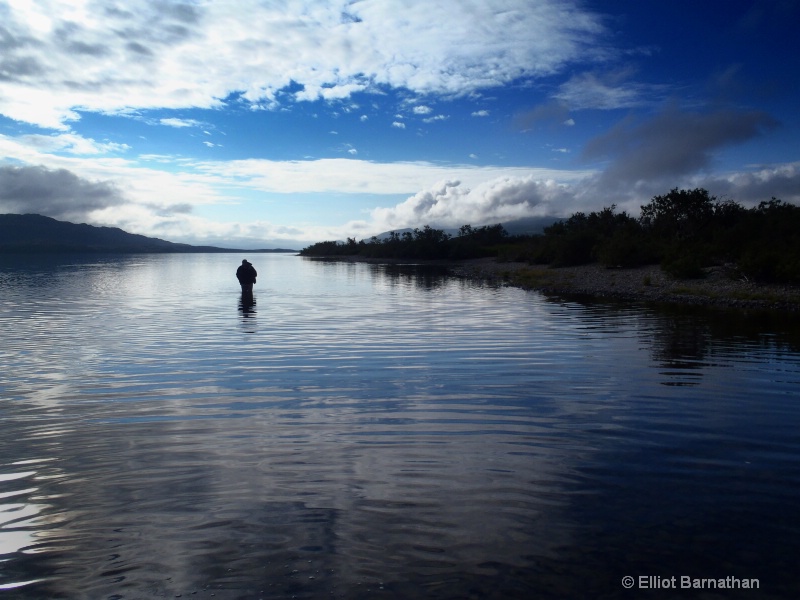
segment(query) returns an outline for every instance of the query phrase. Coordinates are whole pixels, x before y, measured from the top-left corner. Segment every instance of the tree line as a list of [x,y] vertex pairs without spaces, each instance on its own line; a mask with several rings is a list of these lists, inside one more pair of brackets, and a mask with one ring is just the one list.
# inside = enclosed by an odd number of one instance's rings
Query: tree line
[[465,225],[454,236],[428,226],[401,233],[393,232],[385,237],[358,241],[349,237],[346,242],[327,241],[311,245],[300,252],[305,256],[333,256],[356,255],[373,258],[454,260],[492,256],[502,260],[519,261],[556,267],[598,263],[610,267],[628,268],[659,263],[666,272],[681,279],[702,278],[707,267],[725,264],[741,275],[760,282],[800,283],[800,207],[773,198],[749,209],[732,200],[719,200],[704,189],[680,190],[676,188],[664,195],[656,196],[642,208],[638,219],[617,210],[615,205],[590,213],[578,212],[545,228],[542,234],[510,236],[501,225],[477,227]]

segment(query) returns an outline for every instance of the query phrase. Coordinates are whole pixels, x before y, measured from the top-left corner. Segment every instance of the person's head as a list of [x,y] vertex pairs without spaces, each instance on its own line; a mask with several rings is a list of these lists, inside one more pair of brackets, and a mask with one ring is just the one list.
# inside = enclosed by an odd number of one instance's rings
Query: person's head
[[245,264],[249,264],[247,260],[245,259],[244,258],[242,262],[243,266]]

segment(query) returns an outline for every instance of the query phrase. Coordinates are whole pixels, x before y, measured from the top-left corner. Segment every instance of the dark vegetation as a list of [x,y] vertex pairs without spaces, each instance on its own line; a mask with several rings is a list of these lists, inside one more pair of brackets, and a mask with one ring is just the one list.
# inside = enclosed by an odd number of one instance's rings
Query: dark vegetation
[[616,212],[615,205],[587,214],[579,212],[546,228],[542,234],[510,236],[501,225],[479,227],[463,226],[455,237],[428,226],[400,234],[393,232],[386,237],[357,241],[352,238],[344,242],[321,242],[303,249],[300,255],[329,257],[355,255],[369,258],[454,260],[494,256],[500,260],[525,262],[555,266],[572,266],[597,262],[608,267],[628,268],[657,263],[669,274],[682,279],[701,278],[709,266],[726,265],[737,275],[761,282],[800,283],[800,207],[773,198],[748,209],[731,200],[719,201],[704,189],[684,190],[673,189],[668,194],[655,197],[641,209],[640,218],[635,218],[624,212]]

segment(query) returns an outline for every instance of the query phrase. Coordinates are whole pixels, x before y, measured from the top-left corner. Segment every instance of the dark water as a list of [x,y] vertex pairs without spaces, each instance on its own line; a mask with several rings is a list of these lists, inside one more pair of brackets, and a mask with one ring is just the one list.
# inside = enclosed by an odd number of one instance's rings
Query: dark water
[[[253,303],[242,303],[233,273],[241,257],[234,255],[2,259],[0,276],[0,598],[794,598],[800,596],[800,329],[794,320],[569,301],[446,278],[427,269],[316,262],[285,255],[250,255],[260,274]],[[758,590],[680,590],[681,577],[758,579]],[[639,576],[676,577],[677,590],[640,588]],[[623,576],[636,577],[633,590],[623,588]]]

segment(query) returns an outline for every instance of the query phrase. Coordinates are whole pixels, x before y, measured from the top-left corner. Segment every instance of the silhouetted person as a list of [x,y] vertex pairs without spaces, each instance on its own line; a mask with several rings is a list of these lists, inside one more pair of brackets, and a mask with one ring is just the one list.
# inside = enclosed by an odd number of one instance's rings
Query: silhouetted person
[[242,292],[244,294],[252,294],[253,286],[256,282],[257,273],[252,264],[245,259],[236,271],[236,276],[241,286]]

